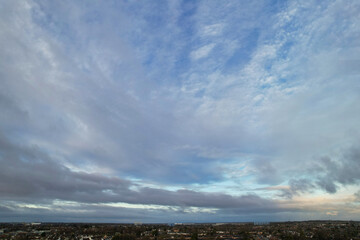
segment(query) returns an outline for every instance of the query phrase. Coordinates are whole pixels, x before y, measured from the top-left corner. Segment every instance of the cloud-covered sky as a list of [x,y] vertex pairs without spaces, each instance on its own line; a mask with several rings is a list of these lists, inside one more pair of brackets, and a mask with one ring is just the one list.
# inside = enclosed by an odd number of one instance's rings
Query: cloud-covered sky
[[359,220],[360,206],[360,2],[355,0],[309,1],[85,1],[4,0],[0,4],[0,221],[148,222],[183,222],[274,221],[320,219],[348,219]]

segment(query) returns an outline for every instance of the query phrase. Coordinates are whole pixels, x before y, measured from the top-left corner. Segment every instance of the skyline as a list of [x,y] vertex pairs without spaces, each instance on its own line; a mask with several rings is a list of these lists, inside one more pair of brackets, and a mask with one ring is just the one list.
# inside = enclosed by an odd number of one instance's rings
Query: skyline
[[0,2],[0,165],[0,221],[81,222],[230,222],[318,220],[360,220],[360,129],[360,2],[354,0],[314,1],[129,1],[79,1],[5,0]]

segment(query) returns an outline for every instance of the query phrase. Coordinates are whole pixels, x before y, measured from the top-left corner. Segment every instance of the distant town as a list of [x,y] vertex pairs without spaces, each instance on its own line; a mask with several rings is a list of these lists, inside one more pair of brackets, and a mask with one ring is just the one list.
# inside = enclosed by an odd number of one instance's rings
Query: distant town
[[126,224],[104,224],[80,223],[0,223],[0,239],[28,240],[29,239],[64,240],[134,240],[141,239],[154,240],[177,239],[187,239],[191,240],[202,239],[214,239],[269,240],[312,239],[355,240],[360,239],[360,222],[356,221],[303,221],[301,222],[278,222],[230,223],[219,223],[195,224],[185,223],[163,224],[144,224],[140,223]]

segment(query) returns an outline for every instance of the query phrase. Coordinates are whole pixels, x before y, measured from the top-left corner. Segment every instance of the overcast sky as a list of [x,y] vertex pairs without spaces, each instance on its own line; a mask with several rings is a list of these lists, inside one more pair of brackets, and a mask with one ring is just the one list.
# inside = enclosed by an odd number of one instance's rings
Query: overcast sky
[[314,1],[285,1],[281,0],[235,1],[170,1],[0,0],[0,221],[147,222],[280,221],[318,219],[360,219],[360,0]]

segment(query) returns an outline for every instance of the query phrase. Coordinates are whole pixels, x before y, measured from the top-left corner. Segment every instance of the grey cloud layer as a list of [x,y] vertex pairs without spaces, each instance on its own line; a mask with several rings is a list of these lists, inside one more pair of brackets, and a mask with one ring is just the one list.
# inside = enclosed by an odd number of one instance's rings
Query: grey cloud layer
[[356,170],[360,168],[360,147],[353,147],[341,154],[340,158],[335,160],[330,157],[326,157],[322,158],[318,166],[318,170],[320,174],[317,184],[328,192],[331,193],[335,193],[338,188],[337,184],[347,185],[354,184],[358,184],[360,180],[360,172]]
[[337,158],[328,156],[317,159],[308,169],[305,168],[302,170],[312,177],[310,178],[289,179],[289,189],[281,189],[281,195],[290,198],[296,195],[310,192],[316,189],[322,189],[331,194],[336,193],[341,186],[356,185],[360,183],[360,174],[357,170],[360,166],[360,148],[355,146],[341,152]]
[[28,148],[17,146],[2,137],[0,143],[0,149],[2,156],[0,163],[3,166],[0,171],[0,190],[2,193],[0,199],[8,201],[13,200],[26,203],[58,200],[62,200],[86,203],[107,203],[122,202],[136,204],[150,204],[183,207],[237,208],[241,209],[246,212],[257,211],[265,212],[270,211],[285,211],[274,201],[261,198],[255,195],[246,195],[238,197],[219,193],[206,193],[187,190],[170,191],[153,188],[147,188],[141,187],[137,190],[130,190],[130,187],[135,185],[129,181],[120,179],[116,177],[107,177],[97,174],[93,174],[81,172],[74,172],[53,160],[36,148]]

